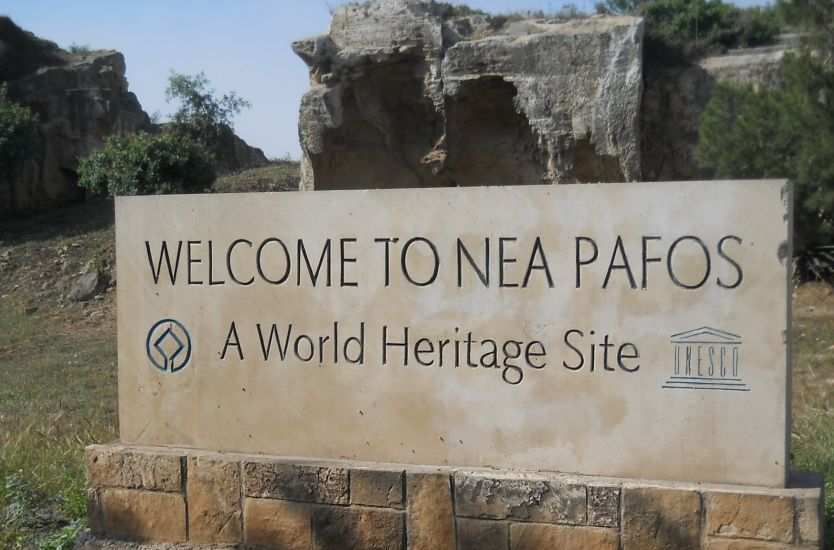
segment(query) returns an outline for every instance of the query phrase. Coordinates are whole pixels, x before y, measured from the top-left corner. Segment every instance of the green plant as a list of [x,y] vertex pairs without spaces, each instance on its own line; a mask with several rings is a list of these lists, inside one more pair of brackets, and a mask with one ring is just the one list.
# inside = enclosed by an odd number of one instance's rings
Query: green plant
[[92,259],[91,258],[92,267],[100,273],[106,272],[110,263],[113,252],[110,248],[105,246],[96,250]]
[[65,484],[66,486],[60,492],[59,497],[62,510],[68,517],[74,520],[80,519],[82,520],[86,519],[87,513],[87,495],[84,485],[76,486],[72,484]]
[[556,12],[558,17],[572,18],[579,17],[584,15],[579,8],[575,3],[566,3],[560,11]]
[[800,470],[817,472],[823,474],[825,478],[824,489],[825,501],[824,505],[826,521],[826,548],[834,548],[834,429],[834,413],[830,410],[822,408],[810,408],[799,421],[797,428],[798,435],[794,436],[793,468]]
[[171,130],[180,135],[190,138],[206,147],[214,156],[221,170],[228,170],[236,167],[234,145],[233,118],[244,109],[251,107],[249,102],[231,92],[218,97],[204,73],[200,72],[195,76],[173,73],[169,76],[169,84],[166,90],[166,100],[179,102],[179,107],[172,117]]
[[86,527],[86,521],[77,518],[65,526],[59,531],[49,535],[40,542],[40,550],[72,550],[78,537]]
[[38,131],[38,121],[37,116],[24,107],[8,99],[8,88],[6,83],[1,83],[0,88],[0,179],[4,179],[8,182],[13,182],[27,161],[35,157],[40,149],[40,137]]
[[208,151],[201,144],[186,136],[182,136],[170,131],[164,131],[155,135],[142,132],[128,138],[113,136],[108,137],[103,148],[80,161],[78,172],[80,186],[95,193],[113,196],[120,195],[138,195],[199,192],[208,189],[216,178],[215,163]]
[[829,0],[778,0],[777,6],[785,21],[801,31],[804,44],[806,48],[824,56],[830,61],[834,50],[834,4]]
[[436,2],[432,4],[432,11],[434,15],[439,17],[443,20],[445,20],[457,17],[466,17],[474,15],[486,15],[485,11],[473,8],[465,4],[453,4],[449,2]]
[[817,279],[834,280],[834,256],[830,245],[834,244],[834,71],[816,56],[806,53],[785,55],[782,64],[783,87],[779,89],[755,89],[750,86],[743,87],[720,83],[702,116],[697,157],[701,166],[718,178],[790,178],[795,184],[794,251],[797,268],[796,273],[800,280]]
[[704,54],[723,51],[730,48],[754,46],[769,42],[779,31],[781,24],[777,11],[772,8],[755,8],[742,9],[719,0],[656,0],[647,4],[645,11],[646,22],[647,52],[655,58],[668,58],[675,56],[690,59]]
[[602,13],[607,13],[615,15],[639,15],[641,12],[645,3],[645,0],[606,0],[596,4],[596,11]]
[[34,504],[38,499],[38,494],[29,482],[25,479],[22,469],[6,477],[3,484],[3,513],[2,517],[4,526],[15,526],[31,524],[36,521],[31,512],[35,508]]
[[85,44],[84,45],[73,43],[69,47],[69,52],[75,54],[86,54],[90,52],[92,48]]
[[597,10],[615,14],[639,15],[645,17],[645,46],[647,58],[672,62],[691,59],[705,54],[724,51],[729,48],[756,46],[770,42],[778,33],[783,25],[780,10],[770,7],[740,8],[720,0],[606,0],[597,6]]

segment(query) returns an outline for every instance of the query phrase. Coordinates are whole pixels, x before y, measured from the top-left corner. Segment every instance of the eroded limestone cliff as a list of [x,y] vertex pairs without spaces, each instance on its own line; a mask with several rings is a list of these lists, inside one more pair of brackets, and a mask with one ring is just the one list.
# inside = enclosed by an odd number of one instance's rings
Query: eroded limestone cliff
[[334,14],[329,34],[294,42],[293,50],[309,65],[312,89],[302,99],[299,128],[302,150],[302,188],[316,189],[512,184],[555,182],[631,181],[640,179],[639,114],[642,85],[642,19],[625,17],[594,17],[569,21],[521,21],[505,25],[485,16],[442,20],[429,2],[397,1],[344,5]]
[[299,129],[302,149],[302,187],[306,189],[397,187],[695,179],[710,176],[697,168],[696,155],[700,117],[719,80],[766,87],[779,86],[780,62],[784,53],[796,45],[796,36],[786,36],[771,47],[735,51],[674,66],[642,59],[643,22],[638,18],[596,16],[570,20],[522,20],[507,24],[506,18],[479,15],[444,20],[432,2],[394,0],[342,6],[333,16],[329,33],[295,42],[292,47],[310,68],[311,88],[301,102]]

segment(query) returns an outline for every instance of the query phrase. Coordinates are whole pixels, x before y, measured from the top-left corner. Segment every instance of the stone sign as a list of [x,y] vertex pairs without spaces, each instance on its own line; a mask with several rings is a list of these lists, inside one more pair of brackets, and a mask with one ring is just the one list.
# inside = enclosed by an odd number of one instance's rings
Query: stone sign
[[784,180],[464,188],[119,198],[117,202],[119,389],[121,440],[126,443],[317,458],[550,471],[649,479],[785,486],[789,445],[790,186]]

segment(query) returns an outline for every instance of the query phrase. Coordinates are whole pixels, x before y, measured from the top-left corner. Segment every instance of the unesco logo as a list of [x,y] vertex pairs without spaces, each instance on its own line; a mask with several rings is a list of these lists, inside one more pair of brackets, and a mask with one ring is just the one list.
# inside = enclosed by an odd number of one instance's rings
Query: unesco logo
[[159,370],[173,373],[183,369],[188,366],[192,353],[192,344],[190,335],[184,324],[172,319],[164,319],[154,324],[148,333],[146,344],[147,355],[151,363]]
[[671,342],[674,347],[673,373],[662,387],[666,389],[711,390],[746,392],[750,391],[742,378],[741,369],[741,358],[742,338],[736,334],[710,327],[706,326],[672,335]]

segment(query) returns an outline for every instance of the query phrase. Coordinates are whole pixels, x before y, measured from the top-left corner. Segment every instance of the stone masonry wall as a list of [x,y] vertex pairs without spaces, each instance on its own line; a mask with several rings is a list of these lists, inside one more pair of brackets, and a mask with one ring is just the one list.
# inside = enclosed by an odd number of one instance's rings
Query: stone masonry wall
[[83,549],[126,548],[213,548],[340,549],[408,549],[507,550],[564,548],[623,549],[757,549],[820,548],[822,537],[822,478],[814,474],[795,473],[788,489],[663,483],[555,474],[421,467],[350,462],[330,462],[111,444],[87,447],[90,536],[78,545]]

